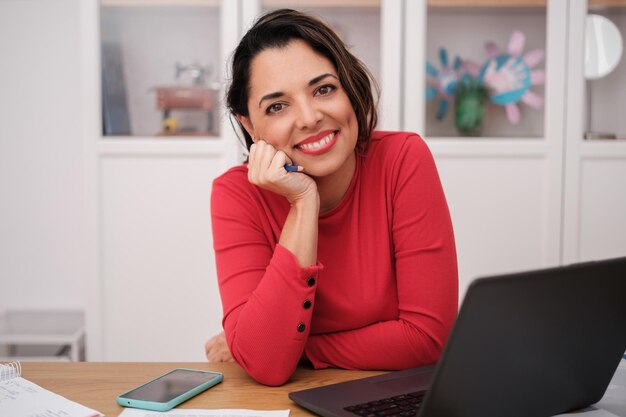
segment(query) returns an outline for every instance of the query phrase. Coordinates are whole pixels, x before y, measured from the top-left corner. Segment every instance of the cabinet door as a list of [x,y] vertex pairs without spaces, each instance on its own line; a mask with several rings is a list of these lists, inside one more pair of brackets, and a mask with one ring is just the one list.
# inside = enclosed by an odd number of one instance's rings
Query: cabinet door
[[220,135],[219,102],[223,69],[221,47],[222,6],[219,0],[153,1],[127,0],[102,0],[100,10],[103,136],[195,136],[214,137]]
[[[409,33],[406,40],[407,84],[404,119],[407,128],[420,131],[430,138],[467,136],[505,138],[544,138],[550,97],[547,91],[550,83],[562,82],[562,77],[545,77],[550,65],[555,64],[545,59],[546,52],[553,53],[549,49],[549,9],[545,1],[514,0],[498,2],[464,0],[452,1],[431,0],[426,2],[406,2],[406,26]],[[474,109],[480,109],[483,116],[481,125],[473,131],[467,129],[469,123],[462,123],[466,119],[474,119]]]
[[[568,108],[564,225],[564,262],[573,262],[626,255],[626,120],[623,109],[626,104],[626,61],[623,50],[626,40],[626,1],[591,0],[587,2],[572,2],[569,13],[570,25],[569,37]],[[618,54],[621,45],[622,53]]]
[[[477,135],[488,137],[532,137],[540,138],[544,137],[543,87],[544,61],[541,57],[546,49],[546,7],[496,7],[492,8],[461,6],[455,7],[431,5],[427,9],[426,60],[437,73],[427,73],[428,85],[434,90],[434,97],[426,102],[425,131],[426,137]],[[458,64],[456,93],[448,94],[443,91],[442,80],[447,74],[453,74]],[[484,112],[482,124],[463,122],[463,118],[477,119],[480,112]],[[535,52],[535,57],[528,58],[528,52]],[[526,100],[539,108],[533,108],[527,105]],[[448,112],[443,111],[447,102]]]
[[[415,131],[423,135],[435,156],[451,211],[457,241],[461,295],[472,279],[478,276],[558,264],[560,256],[560,234],[562,162],[565,93],[564,89],[567,0],[534,1],[430,0],[405,2],[405,48],[403,125],[406,130]],[[483,111],[482,125],[470,132],[461,130],[459,119],[476,116]]]
[[[100,112],[99,94],[89,94],[86,128],[88,211],[90,251],[95,257],[91,265],[95,281],[87,316],[89,360],[179,360],[200,361],[204,359],[203,342],[221,330],[222,313],[213,256],[209,205],[213,179],[241,160],[241,148],[219,101],[204,107],[206,90],[216,91],[219,98],[223,94],[225,64],[240,35],[240,2],[211,0],[93,0],[82,4],[85,39],[93,40],[91,48],[85,48],[86,90],[95,92],[102,81],[97,50],[103,53],[103,68],[107,70],[104,54],[116,52],[125,82],[126,110],[130,118],[130,132],[114,136],[102,130],[107,115]],[[178,130],[162,134],[164,105],[159,104],[157,88],[171,88],[174,95],[163,98],[171,111],[168,116],[176,120]],[[102,118],[94,122],[90,117],[102,113]]]

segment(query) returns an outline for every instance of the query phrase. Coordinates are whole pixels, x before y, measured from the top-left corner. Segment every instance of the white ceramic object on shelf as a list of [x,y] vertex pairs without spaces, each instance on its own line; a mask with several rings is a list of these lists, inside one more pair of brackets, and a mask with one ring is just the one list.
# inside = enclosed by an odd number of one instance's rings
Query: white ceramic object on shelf
[[618,28],[612,21],[605,17],[600,15],[591,14],[587,16],[586,23],[585,50],[585,78],[590,79],[596,79],[601,78],[613,71],[620,61],[623,49],[623,43],[622,36]]

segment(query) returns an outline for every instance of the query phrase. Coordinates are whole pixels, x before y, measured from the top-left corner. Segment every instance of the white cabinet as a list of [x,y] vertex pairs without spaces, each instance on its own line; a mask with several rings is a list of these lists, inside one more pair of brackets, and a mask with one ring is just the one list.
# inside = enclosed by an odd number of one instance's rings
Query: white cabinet
[[[181,81],[173,79],[176,59],[192,64],[200,50],[200,65],[209,61],[220,78],[206,81],[220,86],[219,98],[223,95],[227,62],[240,37],[262,10],[285,6],[300,7],[331,18],[348,43],[354,43],[355,52],[371,66],[385,92],[382,107],[389,110],[384,113],[380,127],[399,129],[400,47],[401,27],[393,23],[400,20],[401,3],[392,1],[298,2],[231,0],[143,1],[139,0],[82,1],[84,99],[86,106],[85,131],[88,183],[88,222],[92,239],[87,249],[93,279],[87,315],[88,355],[93,360],[203,360],[203,342],[221,330],[222,311],[215,272],[209,214],[209,202],[212,179],[243,159],[243,153],[225,110],[219,109],[217,134],[160,135],[161,121],[154,88]],[[125,76],[125,106],[132,129],[125,135],[121,129],[106,130],[107,98],[116,98],[100,80],[100,43],[117,43],[118,73]],[[184,123],[183,116],[178,115],[179,124]]]
[[[482,275],[560,264],[564,131],[565,77],[567,26],[566,18],[569,3],[565,0],[552,0],[547,2],[508,1],[497,3],[462,1],[405,2],[405,25],[407,29],[405,48],[403,115],[403,129],[420,132],[424,135],[436,159],[451,211],[457,242],[461,295],[472,279]],[[423,65],[427,61],[440,71],[443,67],[439,54],[442,47],[448,51],[448,67],[452,67],[455,55],[482,65],[488,58],[484,45],[490,40],[506,53],[513,31],[521,31],[525,36],[523,53],[538,49],[544,50],[547,58],[534,67],[545,72],[545,84],[531,86],[531,91],[544,98],[544,107],[537,111],[520,102],[521,121],[516,125],[508,121],[503,106],[487,105],[481,137],[461,137],[454,126],[454,109],[452,102],[443,120],[436,119],[439,98],[425,101],[427,78]]]
[[[206,0],[174,2],[154,1],[90,1],[81,2],[84,102],[86,106],[84,128],[87,182],[87,219],[89,244],[86,249],[92,280],[87,314],[88,358],[92,360],[122,360],[155,361],[204,360],[203,346],[208,337],[221,330],[221,304],[215,276],[209,210],[212,179],[242,159],[237,139],[232,131],[229,119],[222,110],[215,111],[215,130],[207,133],[203,127],[188,132],[180,128],[176,135],[160,134],[162,120],[154,86],[183,85],[184,79],[175,80],[176,63],[210,66],[212,70],[203,86],[218,90],[215,97],[222,97],[225,64],[240,35],[240,2]],[[126,134],[110,135],[103,127],[102,101],[107,92],[101,87],[100,56],[101,41],[116,42],[125,67],[127,107],[134,129]],[[193,122],[183,114],[177,114],[180,125]],[[203,124],[207,114],[199,114]]]
[[[586,130],[613,131],[622,139],[626,138],[626,126],[619,110],[626,99],[626,70],[624,57],[613,73],[603,79],[585,82],[583,78],[585,22],[587,2],[582,0],[514,1],[493,2],[432,0],[419,2],[405,1],[405,27],[403,129],[424,133],[437,161],[452,213],[458,245],[461,294],[475,276],[493,273],[626,255],[626,161],[624,157],[626,143],[622,140],[584,140]],[[453,53],[466,54],[475,59],[481,52],[484,42],[493,41],[504,51],[513,30],[522,30],[526,36],[525,52],[537,48],[545,49],[546,58],[538,68],[545,68],[545,85],[531,87],[531,91],[544,94],[544,109],[538,111],[522,104],[522,121],[514,126],[507,122],[502,108],[487,108],[488,119],[481,138],[459,137],[450,119],[437,122],[432,103],[414,98],[425,96],[426,75],[423,70],[426,59],[439,65],[437,53],[440,46],[447,47],[451,62]],[[589,13],[601,13],[615,22],[625,37],[625,1],[591,1]]]
[[[568,37],[568,83],[567,124],[565,128],[565,139],[566,143],[563,224],[563,262],[570,262],[626,255],[626,119],[624,115],[623,106],[626,101],[626,58],[623,54],[616,68],[604,78],[584,81],[584,39],[585,17],[587,13],[600,14],[608,18],[618,27],[623,39],[626,35],[626,1],[597,0],[588,2],[571,2],[569,13],[570,27]],[[618,139],[583,139],[588,131],[610,133]]]
[[[187,0],[183,2],[126,0],[81,1],[85,148],[88,183],[87,207],[90,242],[86,249],[93,279],[87,315],[88,355],[91,360],[203,360],[203,342],[221,329],[221,305],[215,276],[209,219],[209,198],[212,179],[242,159],[243,155],[224,108],[219,109],[218,136],[165,137],[147,134],[111,137],[102,135],[99,25],[101,8],[116,7],[115,13],[140,13],[142,8],[194,7],[216,10],[219,22],[205,41],[219,61],[221,97],[227,61],[240,37],[260,12],[279,7],[292,7],[317,13],[334,25],[358,56],[370,66],[382,87],[380,129],[402,129],[422,133],[434,154],[448,199],[457,238],[461,295],[473,278],[482,275],[626,254],[626,143],[622,141],[584,141],[586,113],[585,85],[582,74],[585,2],[581,0],[506,0],[495,6],[493,1],[401,0],[292,1],[282,0]],[[481,137],[458,137],[451,119],[436,121],[434,105],[425,101],[427,59],[437,64],[439,46],[479,61],[485,58],[484,42],[493,41],[505,50],[513,29],[526,32],[525,50],[544,49],[547,56],[538,67],[545,70],[545,84],[531,88],[545,100],[541,111],[522,107],[522,121],[513,127],[507,120],[501,107],[491,109]],[[624,100],[624,63],[615,81],[595,87],[591,103],[604,103],[600,90],[617,92],[615,108]],[[152,109],[143,132],[158,131],[159,115]],[[197,37],[197,32],[190,28],[170,35]],[[604,110],[597,110],[593,123],[602,125]],[[620,8],[614,17],[624,30],[623,13]],[[623,118],[614,112],[614,123],[623,123]],[[171,29],[163,25],[161,37]],[[136,58],[133,65],[141,66],[143,61]],[[158,43],[145,48],[161,48]]]

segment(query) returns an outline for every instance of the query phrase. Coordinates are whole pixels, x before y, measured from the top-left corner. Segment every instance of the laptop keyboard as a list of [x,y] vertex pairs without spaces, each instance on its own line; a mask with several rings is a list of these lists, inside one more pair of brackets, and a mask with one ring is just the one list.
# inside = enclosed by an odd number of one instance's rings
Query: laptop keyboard
[[425,391],[421,391],[392,397],[369,402],[346,407],[345,406],[344,410],[363,417],[380,417],[391,416],[414,417],[416,416],[425,394]]

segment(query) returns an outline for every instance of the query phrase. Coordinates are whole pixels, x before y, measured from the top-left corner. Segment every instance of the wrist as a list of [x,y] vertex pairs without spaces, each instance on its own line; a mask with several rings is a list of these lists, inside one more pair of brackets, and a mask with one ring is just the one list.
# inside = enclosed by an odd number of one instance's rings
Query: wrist
[[317,192],[317,188],[313,190],[296,197],[288,198],[291,207],[297,210],[310,210],[312,209],[319,213],[320,203],[319,193]]

